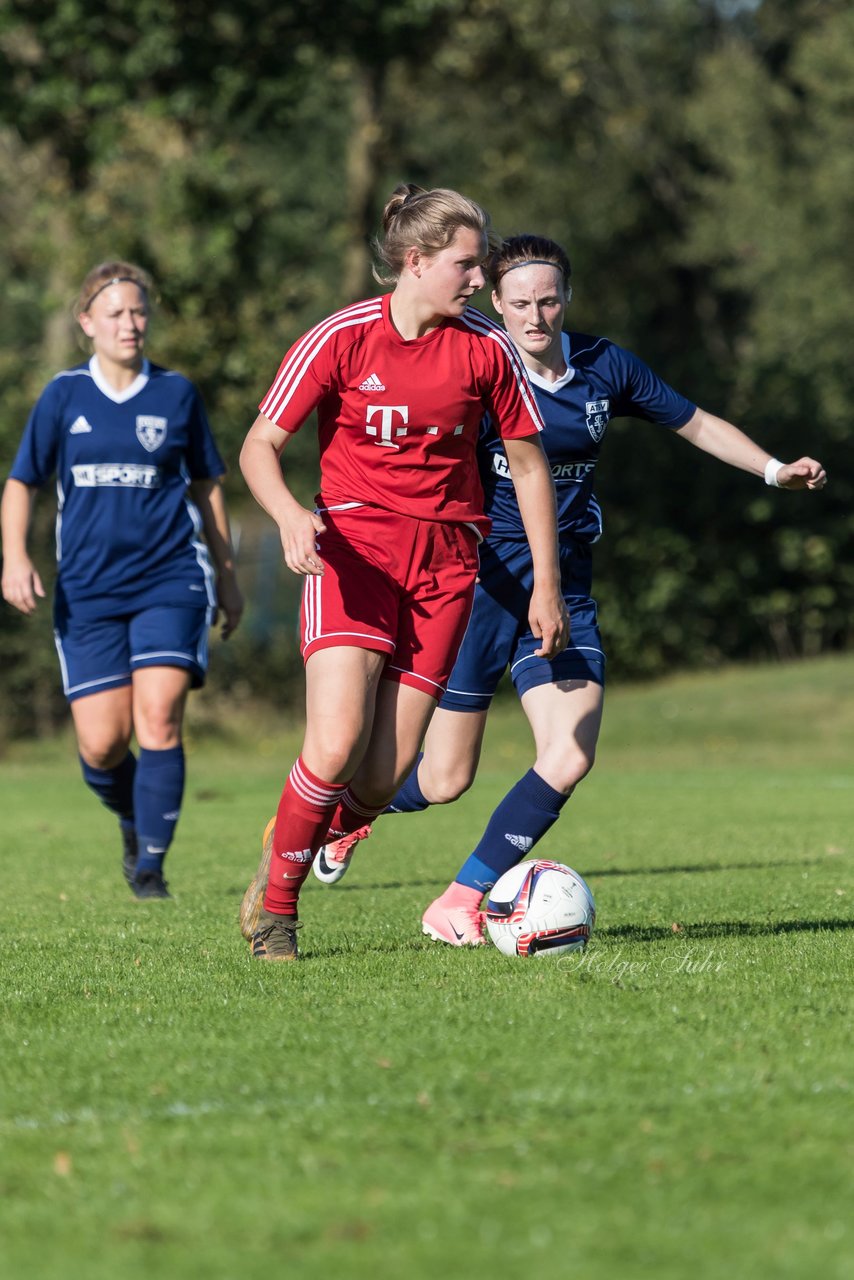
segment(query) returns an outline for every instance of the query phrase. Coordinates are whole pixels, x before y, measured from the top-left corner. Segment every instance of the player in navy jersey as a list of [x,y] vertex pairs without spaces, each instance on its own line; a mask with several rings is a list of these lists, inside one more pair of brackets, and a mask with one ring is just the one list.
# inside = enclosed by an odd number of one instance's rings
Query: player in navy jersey
[[[557,491],[562,586],[570,617],[570,641],[563,653],[551,659],[537,654],[524,616],[530,584],[530,561],[521,533],[515,493],[500,441],[488,416],[482,426],[479,455],[492,531],[481,550],[481,565],[472,616],[446,691],[428,730],[419,762],[390,805],[387,812],[410,812],[457,799],[474,781],[490,702],[507,666],[535,737],[535,764],[498,805],[479,843],[447,890],[426,909],[421,926],[429,937],[458,946],[483,943],[481,900],[503,872],[525,856],[556,821],[565,802],[592,767],[602,716],[605,659],[591,587],[591,548],[602,532],[602,516],[593,489],[595,471],[609,421],[624,414],[654,422],[723,461],[786,489],[821,489],[826,479],[819,463],[807,457],[783,466],[733,425],[701,409],[669,387],[637,357],[602,337],[562,331],[564,312],[571,295],[569,260],[560,245],[539,236],[523,235],[505,241],[489,262],[493,302],[524,362],[546,425],[543,440]],[[364,824],[322,847],[314,869],[320,880],[334,884],[344,873],[357,843],[370,833]]]
[[[554,488],[539,438],[542,422],[517,353],[502,328],[467,304],[484,280],[488,219],[478,205],[453,191],[405,186],[395,190],[383,214],[384,239],[376,246],[392,293],[348,306],[309,330],[286,354],[241,452],[241,468],[256,499],[277,523],[287,566],[306,577],[302,608],[302,650],[306,665],[307,721],[304,746],[283,790],[276,817],[265,832],[260,866],[241,903],[240,925],[258,959],[284,961],[297,958],[298,896],[327,830],[349,831],[380,813],[410,770],[438,698],[442,693],[470,613],[478,561],[478,540],[488,529],[475,453],[480,423],[486,411],[503,445],[516,488],[522,540],[532,569],[525,616],[537,654],[552,659],[566,643],[567,626],[558,565]],[[313,410],[317,415],[322,484],[314,513],[298,505],[285,484],[279,457]]]
[[[70,703],[84,780],[119,820],[123,839],[123,872],[136,898],[168,898],[162,865],[178,820],[184,788],[183,716],[188,690],[204,682],[208,657],[207,632],[220,608],[225,637],[238,625],[243,605],[235,575],[228,519],[221,483],[224,470],[198,391],[185,377],[149,362],[142,353],[149,319],[150,278],[138,266],[117,260],[94,267],[83,281],[75,312],[94,353],[88,362],[59,373],[46,387],[32,411],[5,487],[0,512],[3,542],[2,592],[6,601],[25,614],[32,613],[45,588],[27,550],[27,534],[36,491],[56,474],[58,572],[54,604],[55,637],[66,697]],[[130,748],[135,733],[139,754]]]

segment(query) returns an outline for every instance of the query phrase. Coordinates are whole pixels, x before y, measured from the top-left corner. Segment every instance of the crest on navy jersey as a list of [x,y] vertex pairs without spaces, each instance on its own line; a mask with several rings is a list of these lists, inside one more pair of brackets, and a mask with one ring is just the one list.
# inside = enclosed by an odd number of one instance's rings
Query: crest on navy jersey
[[600,442],[603,436],[609,420],[609,411],[610,403],[608,399],[603,399],[586,402],[586,423],[588,430],[596,443]]
[[139,441],[148,452],[153,452],[162,444],[166,437],[168,421],[166,418],[152,415],[137,415],[136,420],[136,434]]

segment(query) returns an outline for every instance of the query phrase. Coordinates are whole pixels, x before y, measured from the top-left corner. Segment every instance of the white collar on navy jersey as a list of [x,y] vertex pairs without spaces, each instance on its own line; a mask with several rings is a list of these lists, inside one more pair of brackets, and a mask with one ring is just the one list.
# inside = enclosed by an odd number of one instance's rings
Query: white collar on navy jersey
[[103,375],[96,355],[92,355],[89,362],[89,369],[94,382],[98,389],[106,396],[115,403],[123,403],[138,394],[146,385],[150,377],[150,365],[148,360],[144,359],[140,373],[130,385],[122,391],[118,391],[109,384]]
[[526,366],[526,371],[529,379],[535,387],[552,393],[556,392],[574,379],[575,371],[570,362],[570,344],[569,335],[564,331],[561,335],[563,357],[567,366],[566,373],[554,381],[548,381]]

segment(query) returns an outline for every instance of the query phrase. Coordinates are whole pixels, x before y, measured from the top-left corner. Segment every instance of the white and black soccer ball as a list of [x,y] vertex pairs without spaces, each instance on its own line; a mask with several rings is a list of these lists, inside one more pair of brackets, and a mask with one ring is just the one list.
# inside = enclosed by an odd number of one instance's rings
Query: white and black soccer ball
[[503,874],[490,892],[485,911],[486,927],[491,940],[502,953],[508,956],[556,956],[585,948],[594,926],[596,914],[592,893],[583,878],[566,864],[538,859],[521,862]]

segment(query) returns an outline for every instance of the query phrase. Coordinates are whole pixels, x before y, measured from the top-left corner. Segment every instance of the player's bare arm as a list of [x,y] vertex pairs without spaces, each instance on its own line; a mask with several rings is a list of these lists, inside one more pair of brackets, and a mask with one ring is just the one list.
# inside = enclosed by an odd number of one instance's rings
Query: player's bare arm
[[505,440],[504,445],[520,511],[531,551],[534,570],[534,583],[529,610],[529,620],[532,633],[543,642],[535,654],[551,660],[566,647],[569,637],[569,620],[561,590],[557,537],[557,523],[554,487],[548,465],[538,437],[532,437]]
[[280,461],[282,454],[293,434],[280,428],[263,414],[259,414],[247,435],[239,459],[241,471],[254,498],[276,523],[279,529],[285,562],[293,572],[303,575],[319,575],[323,573],[323,565],[316,548],[316,537],[326,529],[318,515],[299,504],[285,483]]
[[6,482],[0,507],[0,527],[2,531],[3,562],[2,581],[2,595],[7,602],[24,614],[30,614],[35,610],[38,598],[44,598],[46,593],[39,575],[27,551],[27,538],[36,490],[10,477]]
[[190,486],[190,494],[200,513],[206,542],[217,571],[217,591],[218,611],[222,616],[221,636],[226,640],[239,624],[244,608],[244,600],[237,581],[230,528],[221,477],[193,481]]
[[[724,462],[759,476],[765,475],[766,466],[773,461],[772,457],[736,426],[699,408],[689,421],[675,433]],[[824,487],[827,477],[824,469],[818,461],[808,457],[803,457],[794,462],[785,464],[775,471],[775,486],[791,490],[818,490]]]

